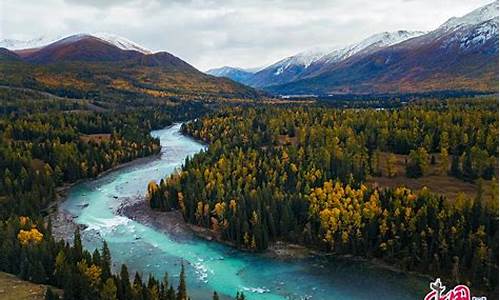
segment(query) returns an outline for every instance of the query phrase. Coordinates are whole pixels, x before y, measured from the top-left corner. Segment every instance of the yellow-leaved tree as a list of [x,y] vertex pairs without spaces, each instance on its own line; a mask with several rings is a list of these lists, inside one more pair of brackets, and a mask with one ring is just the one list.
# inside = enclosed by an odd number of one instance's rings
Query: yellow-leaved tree
[[36,228],[32,228],[29,230],[25,230],[21,229],[17,236],[20,243],[20,244],[24,246],[33,245],[39,244],[43,239],[43,234]]

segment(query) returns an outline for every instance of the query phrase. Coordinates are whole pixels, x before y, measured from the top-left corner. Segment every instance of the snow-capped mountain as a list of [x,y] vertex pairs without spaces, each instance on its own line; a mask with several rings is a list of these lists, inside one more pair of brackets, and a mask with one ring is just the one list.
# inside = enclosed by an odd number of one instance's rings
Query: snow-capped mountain
[[[6,48],[10,50],[17,50],[39,48],[43,47],[58,41],[63,40],[69,41],[68,38],[61,35],[44,35],[34,39],[28,40],[4,39],[0,40],[0,48]],[[132,50],[140,52],[144,54],[151,54],[152,51],[142,46],[123,37],[117,35],[106,33],[98,32],[100,33],[90,33],[92,34],[83,33],[72,35],[72,41],[87,36],[92,36],[109,43],[123,50]]]
[[284,73],[288,69],[292,67],[301,66],[299,67],[307,68],[313,63],[325,56],[329,52],[326,50],[316,49],[312,49],[297,54],[293,56],[284,59],[268,67],[274,69],[274,75],[278,76]]
[[373,35],[357,43],[338,49],[322,49],[318,48],[302,52],[284,59],[256,73],[250,80],[245,83],[258,87],[262,87],[286,83],[302,78],[303,76],[317,72],[326,66],[346,59],[358,53],[372,51],[385,47],[387,47],[424,34],[424,32],[418,31],[401,31],[392,32],[384,32]]
[[349,58],[353,56],[362,54],[364,55],[402,42],[425,34],[423,31],[412,31],[400,30],[393,32],[384,32],[373,35],[357,43],[355,43],[343,48],[331,51],[318,59],[308,68],[304,72],[300,77],[306,77],[313,76],[320,73],[324,70],[329,68],[333,65]]
[[261,87],[289,82],[295,80],[313,63],[325,55],[328,51],[317,49],[308,50],[286,58],[279,61],[257,72],[244,83],[256,87]]
[[499,7],[498,0],[461,17],[452,18],[431,32],[407,38],[403,35],[403,41],[384,39],[385,46],[366,47],[361,51],[332,63],[322,63],[318,61],[310,65],[298,79],[284,84],[265,87],[269,91],[281,94],[326,94],[349,93],[402,93],[409,92],[462,90],[473,91],[498,91],[498,66],[499,44],[498,21]]
[[10,50],[14,50],[29,49],[42,47],[54,42],[62,38],[62,36],[51,36],[45,35],[32,39],[28,40],[6,39],[0,39],[0,48],[6,48]]
[[498,41],[499,9],[499,2],[495,0],[495,2],[477,9],[462,17],[450,19],[433,32],[433,37],[437,38],[442,37],[446,37],[445,39],[441,38],[443,41],[441,47],[447,48],[454,44],[458,43],[461,49],[473,49],[482,45],[491,39],[496,37],[497,42]]
[[318,62],[329,63],[334,63],[348,58],[358,53],[366,51],[373,51],[381,48],[390,46],[421,35],[426,33],[422,31],[413,31],[399,30],[401,31],[389,32],[384,32],[373,35],[361,41],[361,42],[350,45],[344,48],[338,49],[324,55],[324,56],[317,60]]
[[[393,32],[384,32],[373,35],[359,42],[340,48],[318,48],[302,52],[283,59],[253,74],[242,73],[237,68],[220,70],[227,76],[242,83],[280,93],[285,90],[295,94],[303,91],[300,86],[304,80],[314,81],[316,76],[321,83],[314,85],[319,89],[328,89],[326,77],[335,79],[337,84],[354,77],[369,77],[375,69],[364,69],[370,66],[378,70],[383,70],[385,66],[402,62],[405,66],[401,70],[412,65],[413,69],[405,74],[402,73],[398,76],[407,76],[415,71],[426,72],[421,66],[433,61],[436,65],[429,64],[429,68],[435,69],[439,64],[443,64],[442,69],[453,68],[460,69],[460,62],[456,60],[467,51],[477,56],[466,58],[477,63],[486,59],[473,51],[480,50],[480,54],[498,56],[498,18],[499,6],[498,0],[477,9],[461,17],[454,17],[450,19],[436,29],[430,32],[401,30]],[[362,73],[350,73],[348,77],[338,78],[330,74],[341,68],[351,67],[356,62],[364,62]],[[353,91],[351,87],[344,86],[341,91]],[[314,94],[315,90],[307,88],[306,94]],[[419,56],[429,50],[428,56]],[[494,62],[498,62],[498,57],[493,56]],[[476,65],[477,69],[481,69],[482,65]],[[288,86],[283,91],[280,86]],[[378,62],[383,62],[383,66],[379,66]],[[416,62],[417,56],[421,60]]]
[[236,71],[238,71],[252,74],[257,72],[261,70],[262,68],[263,67],[249,68],[243,68],[227,66],[222,66],[224,67],[210,69],[204,72],[208,74],[219,77],[224,77]]
[[474,26],[490,20],[496,20],[496,23],[498,23],[499,9],[499,2],[495,1],[485,6],[479,8],[461,17],[453,17],[440,26],[437,30],[448,31],[470,26]]
[[123,37],[117,35],[106,33],[93,33],[95,34],[90,34],[93,36],[103,40],[110,43],[123,50],[134,50],[140,52],[144,54],[149,54],[153,53],[152,51],[142,46]]

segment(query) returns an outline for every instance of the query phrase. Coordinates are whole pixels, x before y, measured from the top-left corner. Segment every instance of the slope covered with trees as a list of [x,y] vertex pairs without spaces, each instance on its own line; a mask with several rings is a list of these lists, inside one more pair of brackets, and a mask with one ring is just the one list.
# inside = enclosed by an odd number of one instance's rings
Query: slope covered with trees
[[335,109],[316,107],[258,108],[232,108],[185,124],[182,129],[184,133],[210,143],[207,151],[186,160],[185,166],[176,174],[148,186],[149,201],[151,208],[165,210],[181,210],[187,222],[209,228],[221,239],[231,242],[237,247],[255,250],[265,250],[271,241],[284,240],[321,248],[330,252],[381,258],[406,270],[414,270],[441,276],[457,282],[468,281],[476,288],[493,289],[498,278],[498,187],[492,183],[491,197],[479,189],[476,197],[445,198],[425,188],[415,192],[404,187],[385,189],[365,184],[367,178],[386,173],[391,177],[394,159],[390,158],[384,166],[390,170],[382,170],[380,156],[381,152],[407,155],[406,172],[408,177],[418,177],[424,174],[428,165],[438,160],[442,162],[442,172],[470,181],[489,180],[497,176],[498,138],[498,116],[496,99],[480,99],[418,102],[399,109],[380,110],[366,109]]
[[83,99],[97,99],[108,102],[119,102],[123,104],[142,104],[146,102],[180,101],[185,100],[216,101],[234,99],[243,99],[252,100],[259,97],[259,93],[253,89],[226,78],[219,78],[205,74],[181,59],[167,52],[147,53],[121,48],[99,37],[84,34],[70,36],[39,48],[11,51],[0,47],[0,85],[7,85],[13,87],[28,88],[52,93],[58,96]]

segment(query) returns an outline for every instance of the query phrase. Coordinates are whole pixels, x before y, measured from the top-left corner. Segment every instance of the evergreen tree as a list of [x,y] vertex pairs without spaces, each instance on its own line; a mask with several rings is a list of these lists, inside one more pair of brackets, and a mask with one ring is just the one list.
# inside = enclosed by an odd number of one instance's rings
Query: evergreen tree
[[77,262],[79,262],[82,258],[83,249],[82,244],[80,232],[79,228],[77,227],[74,234],[73,243],[74,243],[73,250],[73,260]]
[[108,278],[111,276],[111,254],[106,241],[103,241],[103,245],[101,253],[102,253],[101,262],[100,266],[102,270],[102,278],[106,280]]
[[181,263],[181,270],[179,278],[179,284],[177,289],[177,293],[176,300],[186,300],[188,299],[187,295],[187,291],[185,279],[185,272],[184,263]]

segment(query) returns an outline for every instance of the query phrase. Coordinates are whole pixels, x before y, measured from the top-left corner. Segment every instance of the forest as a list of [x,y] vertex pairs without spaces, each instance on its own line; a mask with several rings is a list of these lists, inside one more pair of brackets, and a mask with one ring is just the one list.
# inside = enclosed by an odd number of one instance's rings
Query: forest
[[[215,235],[239,248],[263,252],[272,242],[280,240],[297,243],[328,252],[380,259],[401,269],[439,276],[453,283],[465,282],[475,288],[490,292],[498,288],[498,187],[496,179],[498,175],[498,100],[492,96],[462,99],[434,100],[417,100],[398,108],[382,109],[337,109],[327,105],[239,107],[227,108],[184,124],[182,128],[183,133],[210,144],[206,151],[187,159],[182,169],[157,183],[153,180],[147,187],[149,205],[155,210],[181,210],[186,222],[210,229]],[[412,190],[404,186],[388,187],[369,184],[370,180],[383,177],[396,179],[398,167],[404,167],[404,178],[414,180],[428,176],[431,168],[439,177],[474,185],[474,195],[461,193],[454,198],[434,192],[428,187]],[[404,158],[403,166],[397,166],[396,155]]]
[[[208,144],[207,150],[187,159],[182,169],[157,183],[153,180],[146,189],[151,208],[161,210],[180,210],[187,222],[209,229],[222,240],[249,251],[263,251],[276,241],[287,241],[339,255],[346,254],[380,259],[401,269],[440,276],[450,282],[462,282],[486,292],[494,291],[498,277],[498,121],[497,100],[490,97],[442,100],[420,99],[407,104],[398,101],[381,108],[372,108],[378,101],[356,102],[346,105],[299,103],[218,106],[216,110],[198,102],[118,109],[95,102],[72,101],[31,92],[0,89],[3,99],[0,107],[0,271],[15,274],[26,280],[47,284],[63,290],[65,299],[188,299],[188,293],[182,267],[179,286],[173,287],[168,275],[161,279],[130,274],[124,265],[118,274],[111,271],[109,250],[105,244],[93,253],[83,249],[78,230],[73,245],[54,239],[46,208],[58,199],[57,188],[82,180],[95,177],[107,170],[137,158],[157,154],[160,150],[159,141],[149,135],[150,131],[178,121],[192,120],[182,125],[182,132]],[[395,187],[383,186],[383,180],[419,180],[425,178],[448,178],[475,187],[474,194],[460,193],[456,198],[434,192],[432,188],[410,189],[404,185]],[[49,290],[46,299],[58,299],[58,294]],[[238,294],[235,299],[244,299],[244,295]],[[207,297],[219,298],[216,293]]]
[[[160,150],[159,141],[150,136],[150,130],[165,127],[173,122],[194,118],[205,110],[204,106],[196,103],[140,109],[109,110],[102,112],[87,110],[87,106],[70,100],[38,98],[29,100],[35,94],[1,91],[4,99],[0,104],[0,271],[11,273],[31,282],[47,284],[63,291],[63,299],[73,300],[96,299],[110,300],[141,299],[174,300],[188,299],[183,265],[180,271],[179,285],[174,289],[167,273],[161,280],[153,277],[142,278],[140,274],[130,274],[124,264],[118,274],[112,274],[110,252],[105,242],[101,249],[89,252],[83,249],[79,231],[75,232],[74,242],[70,244],[56,239],[52,234],[51,220],[44,212],[46,207],[57,200],[57,188],[87,178],[94,178],[104,171],[137,158],[157,154]],[[49,288],[45,299],[60,299],[58,293]],[[214,293],[206,298],[218,299],[218,294]],[[244,299],[244,294],[238,294],[236,299]]]

